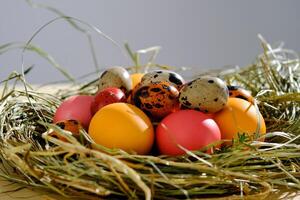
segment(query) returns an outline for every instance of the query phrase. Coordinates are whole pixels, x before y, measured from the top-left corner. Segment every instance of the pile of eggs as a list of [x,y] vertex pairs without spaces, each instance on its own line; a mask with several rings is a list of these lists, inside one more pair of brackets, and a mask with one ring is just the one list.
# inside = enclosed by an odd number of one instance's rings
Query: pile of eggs
[[177,73],[165,70],[158,70],[143,74],[131,74],[125,69],[121,67],[113,67],[103,72],[99,80],[97,95],[92,96],[82,95],[73,96],[67,99],[58,107],[53,120],[57,125],[76,136],[82,127],[86,130],[94,142],[109,148],[118,148],[128,152],[134,152],[140,154],[148,154],[154,149],[158,150],[160,154],[169,155],[182,155],[188,150],[198,150],[210,144],[217,144],[219,140],[224,139],[231,140],[238,137],[239,132],[252,136],[256,133],[263,134],[267,132],[264,120],[258,109],[254,105],[254,100],[250,93],[244,89],[239,87],[226,85],[224,81],[216,77],[204,76],[187,82]]

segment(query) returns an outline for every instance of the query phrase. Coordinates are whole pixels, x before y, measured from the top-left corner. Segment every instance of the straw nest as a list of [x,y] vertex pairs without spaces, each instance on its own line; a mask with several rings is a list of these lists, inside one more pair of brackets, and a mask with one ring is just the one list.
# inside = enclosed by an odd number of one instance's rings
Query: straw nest
[[[0,176],[10,181],[25,185],[54,191],[62,195],[79,199],[93,199],[101,197],[112,199],[128,198],[133,199],[193,199],[198,198],[237,199],[264,199],[274,188],[285,187],[300,189],[300,82],[299,59],[294,52],[280,47],[272,49],[270,45],[262,40],[263,54],[259,55],[252,65],[242,68],[238,68],[209,72],[222,78],[229,84],[239,85],[251,91],[266,122],[268,131],[265,142],[254,142],[242,134],[232,145],[210,155],[199,151],[189,152],[185,155],[176,157],[143,155],[130,154],[118,149],[107,149],[101,146],[93,144],[85,131],[80,130],[85,142],[81,142],[71,136],[67,132],[52,124],[52,118],[57,107],[64,98],[76,94],[93,94],[96,88],[97,80],[82,84],[74,84],[69,90],[55,90],[54,94],[42,93],[32,89],[23,76],[31,70],[26,70],[21,74],[14,72],[5,80],[1,82],[3,89],[0,101],[0,157],[1,161]],[[55,138],[48,134],[50,128],[67,138],[67,142]],[[27,42],[26,49],[40,52],[40,49],[35,49]],[[18,84],[23,85],[25,89],[16,89]],[[135,59],[137,54],[130,51],[130,55]],[[2,54],[8,46],[1,46]],[[165,67],[152,63],[148,67],[156,66]],[[46,54],[39,54],[46,57]]]

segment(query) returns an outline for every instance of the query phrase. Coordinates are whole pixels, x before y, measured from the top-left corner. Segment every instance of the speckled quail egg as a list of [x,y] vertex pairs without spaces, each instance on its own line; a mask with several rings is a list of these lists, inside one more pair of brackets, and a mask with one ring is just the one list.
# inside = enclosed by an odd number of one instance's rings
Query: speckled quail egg
[[130,75],[127,70],[122,67],[112,67],[112,68],[105,70],[101,75],[99,81],[98,87],[98,91],[102,91],[104,89],[112,87],[120,88],[122,90],[126,93],[128,93],[131,89],[132,91],[132,81],[130,77]]
[[136,88],[133,93],[132,102],[138,107],[142,110],[150,117],[155,120],[156,119],[160,119],[164,117],[174,111],[179,110],[179,103],[178,99],[179,95],[179,91],[174,86],[167,82],[157,82],[155,83],[149,83],[148,85],[144,85],[140,83]]
[[184,84],[184,79],[178,74],[174,72],[166,70],[155,70],[144,75],[142,78],[141,82],[145,84],[146,85],[150,83],[160,82],[164,81],[169,83],[174,86],[178,89]]
[[[83,128],[79,121],[70,119],[69,120],[65,120],[57,122],[56,125],[60,127],[62,129],[71,132],[71,134],[75,137],[79,139],[80,137],[80,130]],[[49,134],[52,136],[61,139],[63,141],[67,142],[68,140],[64,137],[57,133],[57,132],[54,131]]]
[[228,85],[227,87],[229,91],[229,96],[232,97],[240,98],[252,103],[253,105],[255,100],[254,98],[251,94],[251,92],[239,86]]
[[207,113],[214,113],[219,111],[226,105],[229,95],[228,89],[225,83],[221,79],[214,77],[205,76],[196,79],[184,85],[181,90],[179,98],[180,104],[182,108],[186,108],[198,110]]

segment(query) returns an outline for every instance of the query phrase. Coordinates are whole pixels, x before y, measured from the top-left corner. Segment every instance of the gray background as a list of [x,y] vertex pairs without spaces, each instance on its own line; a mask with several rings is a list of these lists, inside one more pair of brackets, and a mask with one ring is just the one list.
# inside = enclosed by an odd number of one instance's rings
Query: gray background
[[[35,2],[42,2],[57,8],[66,14],[83,20],[98,27],[104,32],[121,44],[128,40],[134,50],[156,45],[162,46],[162,50],[157,59],[157,63],[179,66],[190,66],[197,70],[217,68],[228,65],[236,65],[243,66],[251,63],[257,54],[261,52],[261,46],[256,34],[261,33],[271,44],[280,41],[285,41],[286,47],[300,52],[300,42],[299,38],[300,32],[300,1],[292,0],[253,0],[249,1],[231,0],[222,1],[202,0],[153,0],[149,1],[135,0],[112,0],[108,1],[100,0],[45,0]],[[79,76],[94,70],[93,63],[86,37],[72,28],[65,21],[58,21],[40,33],[33,41],[49,53],[74,76]],[[27,41],[39,27],[55,17],[55,14],[43,9],[32,9],[24,0],[1,0],[0,7],[0,44],[15,41]],[[109,42],[93,33],[98,60],[102,68],[114,65],[129,65],[132,63],[118,49]],[[28,75],[28,80],[33,83],[43,83],[64,79],[62,75],[52,68],[41,58],[31,53],[25,53],[25,60],[26,66],[35,64],[35,69]],[[15,50],[0,56],[0,79],[4,78],[13,70],[20,71],[21,61],[21,50]]]

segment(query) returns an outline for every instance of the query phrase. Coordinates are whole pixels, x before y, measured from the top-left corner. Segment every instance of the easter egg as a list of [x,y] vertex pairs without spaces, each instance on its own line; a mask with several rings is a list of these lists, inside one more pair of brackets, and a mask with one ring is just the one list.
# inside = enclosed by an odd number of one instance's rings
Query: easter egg
[[[57,127],[58,126],[62,129],[70,132],[74,137],[79,138],[80,130],[82,127],[80,123],[76,120],[64,120],[56,123]],[[60,139],[63,141],[67,141],[66,138],[65,138],[61,136],[55,132],[53,132],[49,134]]]
[[229,98],[227,105],[219,112],[214,115],[214,119],[220,128],[222,137],[222,139],[228,139],[230,140],[238,137],[238,133],[244,133],[252,137],[256,132],[257,129],[260,134],[266,134],[266,127],[265,122],[260,112],[256,110],[254,105],[247,101],[239,98]]
[[90,124],[88,133],[95,143],[102,145],[109,148],[118,148],[123,150],[129,152],[133,151],[139,154],[146,154],[150,151],[154,141],[154,132],[153,127],[150,120],[145,113],[135,106],[130,104],[124,103],[114,103],[106,106],[99,110],[93,117]]
[[91,105],[94,99],[94,97],[93,96],[83,95],[77,95],[69,98],[62,102],[58,108],[57,109],[54,116],[53,121],[55,123],[66,120],[70,120],[70,119],[79,121],[86,130],[87,130],[91,119],[92,118]]
[[205,76],[196,79],[184,85],[180,91],[180,95],[179,100],[182,108],[186,108],[198,110],[207,113],[213,113],[217,112],[223,108],[226,104],[229,96],[227,87],[225,83],[220,78],[214,77]]
[[252,95],[251,96],[251,92],[241,87],[237,86],[228,85],[227,87],[229,91],[229,95],[230,97],[234,97],[243,99],[252,103],[254,103],[254,99]]
[[143,73],[134,73],[136,74],[132,74],[130,75],[132,82],[132,87],[133,89],[141,82],[142,78],[144,75]]
[[124,102],[126,101],[126,97],[124,93],[121,89],[117,88],[106,88],[106,89],[99,91],[96,95],[91,105],[91,110],[93,115],[94,114],[103,107],[109,104],[120,102]]
[[220,131],[215,121],[207,115],[201,112],[193,110],[180,110],[169,115],[162,120],[159,124],[156,131],[156,142],[159,150],[161,154],[170,155],[180,155],[186,152],[177,146],[179,145],[183,147],[188,150],[198,150],[208,145],[221,139]]
[[132,91],[132,81],[130,77],[130,75],[126,69],[122,67],[112,67],[103,72],[100,77],[98,87],[98,91],[111,87],[116,87],[121,89],[126,93],[128,93],[131,89]]
[[179,93],[177,89],[173,86],[167,82],[158,82],[154,83],[150,83],[146,85],[142,84],[139,88],[138,86],[133,93],[132,102],[138,107],[144,111],[148,116],[159,119],[178,109],[178,104],[179,106],[178,99]]
[[146,85],[151,83],[162,82],[167,82],[172,85],[178,89],[184,84],[184,79],[177,73],[172,71],[164,70],[156,70],[147,73],[143,76],[141,82],[145,84]]

